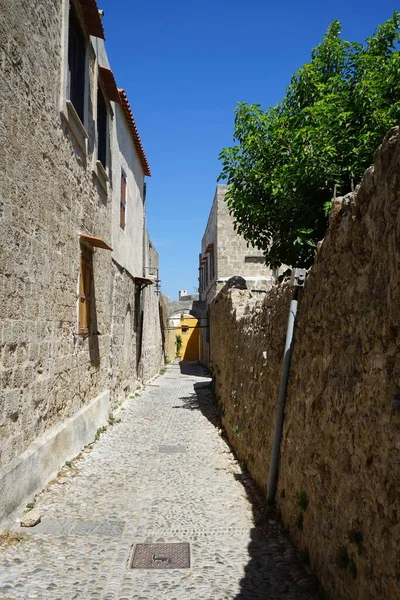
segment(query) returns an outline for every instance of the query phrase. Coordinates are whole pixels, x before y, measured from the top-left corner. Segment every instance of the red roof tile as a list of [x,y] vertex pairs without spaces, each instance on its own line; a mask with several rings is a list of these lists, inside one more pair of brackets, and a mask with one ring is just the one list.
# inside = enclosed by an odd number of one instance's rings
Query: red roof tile
[[151,177],[150,167],[141,142],[139,134],[131,109],[126,93],[122,88],[118,90],[121,101],[121,105],[123,109],[131,134],[143,168],[144,174]]

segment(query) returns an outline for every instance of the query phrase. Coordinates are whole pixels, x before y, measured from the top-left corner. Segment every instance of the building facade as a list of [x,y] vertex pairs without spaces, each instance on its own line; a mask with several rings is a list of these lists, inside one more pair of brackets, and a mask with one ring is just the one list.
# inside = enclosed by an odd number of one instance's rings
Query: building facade
[[200,302],[195,313],[200,322],[201,336],[201,359],[205,364],[209,364],[209,339],[212,334],[209,329],[208,317],[209,306],[215,297],[230,278],[236,276],[240,276],[246,281],[247,287],[255,292],[268,290],[276,281],[277,271],[266,267],[263,252],[248,244],[243,237],[236,232],[233,225],[233,219],[229,212],[225,197],[228,190],[228,185],[217,185],[216,191],[201,245],[201,252],[199,256],[199,284]]
[[[200,357],[200,325],[197,318],[193,315],[193,308],[198,302],[198,294],[188,295],[186,290],[179,290],[179,301],[168,301],[167,342],[167,358],[170,362],[178,356],[184,360],[193,361],[198,361]],[[179,353],[177,346],[177,336],[180,336],[181,342]]]
[[0,481],[0,523],[57,473],[61,463],[77,454],[82,446],[93,439],[95,431],[106,422],[111,409],[120,403],[129,389],[158,373],[162,357],[158,297],[153,280],[146,272],[146,260],[159,260],[146,231],[144,178],[150,172],[125,92],[118,90],[106,57],[103,26],[95,0],[76,0],[57,2],[38,0],[34,6],[9,0],[2,3],[0,29],[0,137],[2,148],[0,156]]

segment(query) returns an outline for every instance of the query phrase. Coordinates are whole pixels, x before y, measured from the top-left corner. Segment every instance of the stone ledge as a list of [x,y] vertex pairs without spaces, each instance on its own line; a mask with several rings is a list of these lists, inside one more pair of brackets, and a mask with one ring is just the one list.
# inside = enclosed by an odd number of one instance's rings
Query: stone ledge
[[89,137],[87,132],[78,115],[71,101],[67,99],[66,104],[66,108],[61,110],[61,115],[65,122],[68,126],[78,145],[85,156],[87,156],[87,145],[86,141]]
[[87,405],[83,407],[72,417],[55,428],[47,432],[37,440],[21,455],[0,471],[0,529],[10,526],[15,518],[15,513],[21,510],[28,499],[41,490],[50,481],[55,478],[61,465],[78,454],[84,445],[92,441],[98,428],[104,425],[108,419],[110,403],[110,390],[105,390]]

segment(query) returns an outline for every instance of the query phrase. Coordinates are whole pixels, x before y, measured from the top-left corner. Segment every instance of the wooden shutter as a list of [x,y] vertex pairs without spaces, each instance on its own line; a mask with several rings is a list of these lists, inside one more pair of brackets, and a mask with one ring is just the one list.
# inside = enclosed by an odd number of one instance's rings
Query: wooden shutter
[[91,321],[92,299],[93,271],[92,252],[88,249],[82,246],[81,251],[80,277],[79,284],[79,321],[78,326],[80,334],[89,334]]
[[120,225],[121,229],[125,230],[126,222],[126,198],[127,186],[126,175],[122,169],[121,174],[121,185],[120,208]]

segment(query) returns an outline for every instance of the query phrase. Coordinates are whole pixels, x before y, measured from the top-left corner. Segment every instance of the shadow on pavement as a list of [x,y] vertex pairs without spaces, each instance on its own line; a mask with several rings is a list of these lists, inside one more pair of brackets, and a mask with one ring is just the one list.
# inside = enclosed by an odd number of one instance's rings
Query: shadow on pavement
[[[322,598],[317,581],[310,568],[303,563],[298,551],[283,528],[275,518],[266,518],[264,498],[258,491],[249,474],[243,471],[233,475],[243,486],[252,507],[255,526],[251,531],[248,547],[249,561],[245,568],[244,576],[240,582],[240,592],[236,595],[234,600],[318,600]],[[191,410],[200,410],[205,417],[216,427],[221,428],[221,421],[212,392],[211,382],[200,382],[194,384],[194,393],[189,396],[180,398],[183,402],[183,406],[176,407]],[[192,375],[201,376],[199,369],[207,370],[193,363],[181,364],[181,372]],[[229,444],[224,436],[225,441]]]
[[195,393],[179,399],[183,401],[183,406],[177,406],[174,408],[193,410],[200,410],[205,417],[216,427],[220,427],[221,425],[212,396],[210,392],[210,382],[203,382],[194,384]]
[[186,375],[200,377],[205,377],[209,378],[210,376],[206,368],[198,361],[180,361],[179,364],[181,374]]

